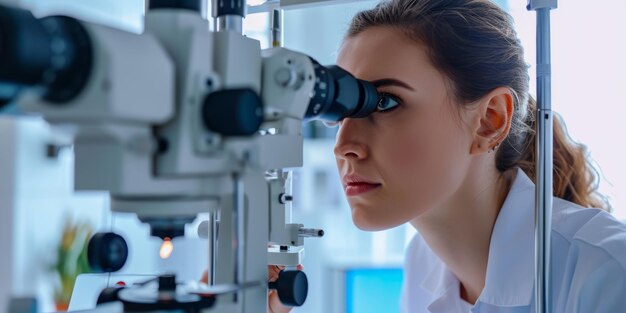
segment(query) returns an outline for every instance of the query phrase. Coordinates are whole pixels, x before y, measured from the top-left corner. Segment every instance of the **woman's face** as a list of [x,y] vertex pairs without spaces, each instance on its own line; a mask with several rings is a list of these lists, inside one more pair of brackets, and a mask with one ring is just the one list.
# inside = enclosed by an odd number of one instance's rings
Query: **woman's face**
[[373,27],[344,42],[336,63],[358,78],[372,82],[378,86],[378,91],[384,95],[379,105],[380,110],[367,118],[342,120],[336,140],[335,153],[338,168],[352,212],[353,221],[359,228],[367,230],[378,230],[390,228],[408,222],[435,207],[446,205],[459,189],[470,163],[470,151],[473,136],[470,127],[466,126],[464,113],[452,99],[446,86],[446,79],[431,63],[423,46],[409,39],[400,32],[388,27]]

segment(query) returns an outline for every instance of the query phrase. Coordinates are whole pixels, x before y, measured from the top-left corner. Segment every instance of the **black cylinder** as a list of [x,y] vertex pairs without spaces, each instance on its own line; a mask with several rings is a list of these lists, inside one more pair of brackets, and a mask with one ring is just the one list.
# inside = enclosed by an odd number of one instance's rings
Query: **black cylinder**
[[28,11],[4,6],[0,6],[0,82],[23,86],[43,86],[43,99],[53,103],[63,103],[72,99],[80,93],[86,85],[92,70],[93,56],[93,49],[88,32],[78,20],[68,17],[55,16],[37,19]]
[[128,256],[128,247],[123,237],[114,233],[108,232],[110,233],[98,233],[93,236],[88,245],[88,259],[91,269],[95,272],[115,272],[119,270],[124,266]]
[[43,73],[47,70],[50,65],[51,53],[51,40],[47,32],[39,20],[34,17],[29,11],[2,6],[0,6],[0,81],[10,82],[15,84],[32,85],[41,83],[43,79]]
[[279,273],[279,277],[276,282],[271,282],[268,284],[270,289],[274,289],[277,291],[280,301],[284,304],[290,306],[301,306],[305,303],[308,293],[308,280],[306,274],[301,271],[286,271],[284,270]]
[[333,122],[339,121],[345,118],[358,118],[367,117],[376,110],[378,99],[378,93],[376,88],[373,84],[356,78],[346,71],[337,66],[324,67],[313,59],[311,59],[314,65],[316,80],[314,92],[305,115],[305,120],[311,120],[316,119]]
[[54,103],[64,103],[71,100],[79,94],[88,83],[93,67],[93,47],[88,33],[79,21],[71,17],[59,16],[41,18],[41,22],[50,33],[51,43],[50,49],[52,53],[50,66],[44,74],[43,84],[46,88],[43,98],[48,101]]
[[254,90],[246,88],[241,89],[227,89],[214,92],[208,95],[204,102],[202,112],[203,121],[206,128],[214,132],[227,136],[250,136],[258,131],[263,121],[263,107],[261,98]]

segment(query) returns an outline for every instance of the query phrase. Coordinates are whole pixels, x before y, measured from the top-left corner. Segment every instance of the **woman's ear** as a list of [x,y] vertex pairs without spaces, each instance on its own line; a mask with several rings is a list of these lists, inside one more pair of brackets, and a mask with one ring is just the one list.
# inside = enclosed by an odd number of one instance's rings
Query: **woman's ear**
[[505,139],[509,132],[511,124],[514,106],[511,91],[505,87],[500,87],[495,89],[485,96],[480,100],[476,118],[479,120],[474,130],[474,139],[470,151],[471,155],[484,153],[494,149]]

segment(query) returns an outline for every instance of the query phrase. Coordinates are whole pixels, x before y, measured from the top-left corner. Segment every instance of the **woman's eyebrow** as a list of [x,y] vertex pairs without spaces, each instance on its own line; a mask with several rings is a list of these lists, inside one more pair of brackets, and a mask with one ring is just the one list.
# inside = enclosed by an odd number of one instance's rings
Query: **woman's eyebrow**
[[383,78],[385,79],[380,79],[372,81],[371,82],[375,87],[388,86],[396,86],[405,88],[412,91],[416,91],[414,89],[406,83],[402,81],[392,78]]

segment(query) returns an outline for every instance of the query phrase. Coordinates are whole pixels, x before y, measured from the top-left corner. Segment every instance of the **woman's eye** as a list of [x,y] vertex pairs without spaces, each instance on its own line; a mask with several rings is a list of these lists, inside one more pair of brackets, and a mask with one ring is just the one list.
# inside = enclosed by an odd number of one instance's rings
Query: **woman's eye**
[[400,104],[400,101],[395,96],[388,94],[383,93],[379,95],[379,98],[377,106],[377,111],[380,112],[390,111],[396,107]]

